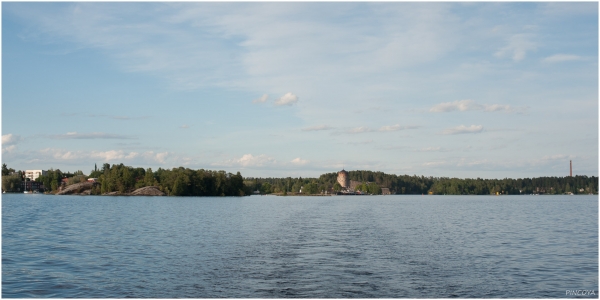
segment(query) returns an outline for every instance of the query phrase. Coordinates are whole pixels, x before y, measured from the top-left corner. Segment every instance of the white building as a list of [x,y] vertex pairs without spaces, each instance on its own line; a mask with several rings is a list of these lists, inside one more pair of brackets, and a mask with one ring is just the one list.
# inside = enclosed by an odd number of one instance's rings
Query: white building
[[39,177],[41,175],[47,175],[47,171],[43,170],[26,170],[25,173],[25,177],[28,178],[33,181]]

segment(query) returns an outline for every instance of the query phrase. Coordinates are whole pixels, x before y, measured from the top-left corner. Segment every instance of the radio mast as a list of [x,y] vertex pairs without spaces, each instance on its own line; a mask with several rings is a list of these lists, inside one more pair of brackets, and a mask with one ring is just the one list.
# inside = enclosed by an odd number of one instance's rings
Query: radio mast
[[570,160],[570,177],[572,177],[572,160]]

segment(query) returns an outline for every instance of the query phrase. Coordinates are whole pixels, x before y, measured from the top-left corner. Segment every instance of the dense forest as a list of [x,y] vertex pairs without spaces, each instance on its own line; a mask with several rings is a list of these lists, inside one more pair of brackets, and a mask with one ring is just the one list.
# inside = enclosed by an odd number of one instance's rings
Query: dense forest
[[[581,194],[598,193],[598,177],[593,176],[551,177],[508,179],[465,179],[441,177],[433,177],[386,174],[382,172],[377,172],[360,170],[348,172],[350,180],[358,181],[364,183],[357,189],[373,194],[381,194],[381,187],[389,188],[392,194],[480,195],[497,194],[509,194],[513,195],[526,194],[561,194],[566,193]],[[335,191],[340,189],[337,180],[337,173],[326,173],[317,178],[246,178],[244,183],[251,186],[253,190],[259,190],[263,193],[281,193],[290,192],[297,193],[303,186],[303,192],[319,193],[325,191]]]
[[100,184],[94,194],[102,194],[110,192],[117,191],[122,193],[129,192],[135,189],[147,186],[156,186],[168,195],[177,196],[242,196],[250,194],[251,191],[245,189],[243,183],[243,179],[240,173],[235,174],[227,173],[224,171],[196,170],[180,167],[169,170],[160,168],[153,172],[151,168],[146,169],[129,167],[122,164],[114,165],[104,164],[101,170],[94,170],[89,176],[93,178],[98,178]]
[[[88,177],[81,170],[73,173],[50,169],[45,176],[38,177],[35,181],[42,182],[47,192],[55,192],[62,186],[83,182],[90,178],[96,178],[98,183],[91,193],[97,195],[112,192],[128,193],[138,188],[149,186],[155,186],[168,195],[177,196],[243,196],[255,193],[266,194],[313,194],[332,193],[340,190],[341,186],[337,182],[337,173],[326,173],[317,178],[255,178],[249,177],[245,178],[238,172],[234,174],[223,171],[195,170],[181,167],[177,168],[156,170],[132,167],[121,164],[105,164],[99,169],[95,166]],[[509,179],[467,179],[386,174],[382,172],[360,171],[348,171],[349,180],[361,182],[356,189],[371,194],[381,194],[381,188],[389,188],[392,194],[480,195],[499,194],[517,195],[522,194],[562,194],[566,193],[581,194],[598,193],[598,176],[549,177]],[[7,191],[17,191],[25,177],[23,172],[10,169],[3,163],[2,170],[2,190]]]

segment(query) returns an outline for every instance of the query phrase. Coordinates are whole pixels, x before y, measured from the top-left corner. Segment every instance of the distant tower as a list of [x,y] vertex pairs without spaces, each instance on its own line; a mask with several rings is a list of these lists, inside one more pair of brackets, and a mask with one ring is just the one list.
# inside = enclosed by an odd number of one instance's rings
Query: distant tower
[[570,177],[572,177],[572,160],[570,160]]
[[337,178],[338,183],[340,184],[342,188],[346,188],[349,187],[349,179],[348,172],[347,172],[344,170],[337,172],[338,177]]

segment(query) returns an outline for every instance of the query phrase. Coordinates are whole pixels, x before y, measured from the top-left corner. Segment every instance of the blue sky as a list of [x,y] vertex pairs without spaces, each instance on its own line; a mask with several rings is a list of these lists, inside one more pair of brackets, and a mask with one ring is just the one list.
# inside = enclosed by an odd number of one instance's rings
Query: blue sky
[[382,171],[386,173],[469,178],[513,178],[569,175],[569,160],[573,160],[574,174],[598,176],[598,3],[140,3],[3,3],[2,8],[2,161],[15,169],[58,169],[88,173],[95,165],[121,163],[137,167],[170,168],[179,166],[240,172],[245,176],[276,177],[312,177],[342,169]]

